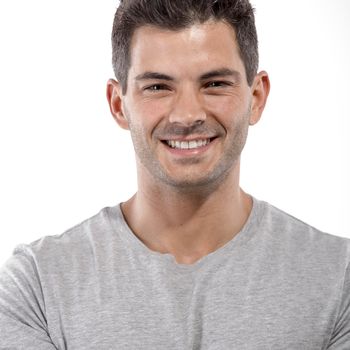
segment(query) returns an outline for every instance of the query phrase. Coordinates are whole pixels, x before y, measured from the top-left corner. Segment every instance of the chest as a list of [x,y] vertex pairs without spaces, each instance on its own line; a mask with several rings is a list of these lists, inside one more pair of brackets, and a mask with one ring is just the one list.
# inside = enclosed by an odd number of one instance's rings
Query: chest
[[60,350],[75,349],[163,349],[219,350],[226,349],[276,349],[281,350],[322,349],[329,333],[332,306],[329,301],[331,296],[324,292],[319,292],[319,298],[315,298],[316,286],[310,281],[289,279],[283,275],[273,277],[265,275],[260,276],[233,272],[212,272],[199,278],[192,275],[167,275],[166,271],[153,271],[149,273],[137,274],[120,274],[106,279],[101,276],[99,281],[94,278],[76,281],[81,286],[72,288],[73,294],[68,291],[58,302],[59,307],[49,309],[49,324],[58,325],[53,328],[51,336]]

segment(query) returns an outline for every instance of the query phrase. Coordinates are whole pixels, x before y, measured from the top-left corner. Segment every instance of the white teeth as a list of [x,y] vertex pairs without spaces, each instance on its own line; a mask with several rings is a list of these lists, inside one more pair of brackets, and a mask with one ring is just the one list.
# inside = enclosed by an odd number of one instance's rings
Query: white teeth
[[184,141],[180,143],[182,144],[181,145],[180,148],[183,149],[188,149],[189,147],[187,146],[189,146],[188,142]]
[[191,149],[198,147],[199,147],[199,143],[198,143],[195,141],[190,141],[188,144],[188,148]]
[[182,141],[177,141],[169,140],[165,142],[170,146],[170,147],[178,149],[193,149],[205,146],[210,143],[210,139],[202,139],[204,140],[200,140]]

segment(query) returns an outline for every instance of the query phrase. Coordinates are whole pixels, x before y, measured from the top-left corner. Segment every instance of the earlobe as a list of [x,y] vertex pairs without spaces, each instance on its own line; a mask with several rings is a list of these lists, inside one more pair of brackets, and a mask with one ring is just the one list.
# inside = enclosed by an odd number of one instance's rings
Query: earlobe
[[113,79],[109,79],[107,83],[106,94],[107,99],[109,104],[110,110],[113,117],[121,128],[129,130],[128,120],[125,117],[122,106],[122,90],[120,85],[117,81]]
[[270,89],[270,83],[268,75],[265,71],[260,71],[256,76],[252,85],[252,94],[251,113],[249,123],[250,125],[254,125],[260,120],[261,116],[266,104]]

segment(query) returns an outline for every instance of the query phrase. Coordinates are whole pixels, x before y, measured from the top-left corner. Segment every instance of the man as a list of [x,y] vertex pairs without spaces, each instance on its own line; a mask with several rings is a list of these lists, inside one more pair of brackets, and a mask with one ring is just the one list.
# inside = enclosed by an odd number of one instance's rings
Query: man
[[122,2],[116,13],[112,36],[114,68],[117,80],[108,81],[107,96],[113,117],[121,127],[130,131],[135,150],[138,176],[138,191],[131,199],[113,208],[108,208],[59,236],[47,237],[17,249],[0,273],[0,349],[296,349],[350,349],[350,240],[326,234],[245,193],[239,186],[240,156],[245,143],[249,126],[259,121],[269,93],[269,79],[266,72],[257,73],[258,61],[257,40],[252,7],[247,0],[129,0]]

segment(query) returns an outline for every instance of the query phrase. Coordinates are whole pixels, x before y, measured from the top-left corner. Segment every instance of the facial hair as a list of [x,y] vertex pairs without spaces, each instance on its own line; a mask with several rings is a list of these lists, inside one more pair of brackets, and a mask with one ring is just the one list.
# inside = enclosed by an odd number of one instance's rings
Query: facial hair
[[[128,121],[131,135],[137,160],[141,167],[145,168],[158,184],[164,184],[170,187],[177,192],[189,192],[198,190],[213,189],[220,185],[230,173],[234,166],[238,163],[242,151],[245,145],[247,137],[249,125],[249,117],[251,113],[250,105],[243,115],[234,117],[230,126],[231,134],[218,122],[208,122],[206,121],[202,124],[195,124],[189,127],[168,124],[164,127],[156,127],[152,133],[151,144],[147,139],[147,135],[140,125],[134,123],[127,110],[123,110]],[[224,139],[224,149],[219,159],[209,172],[204,174],[200,177],[194,178],[189,174],[185,173],[181,179],[175,178],[164,168],[157,157],[156,147],[160,140],[170,139],[175,136],[189,136],[192,134],[197,136],[214,134]],[[202,161],[195,157],[187,159],[179,160],[179,164],[184,166]],[[140,170],[138,164],[138,172]]]

